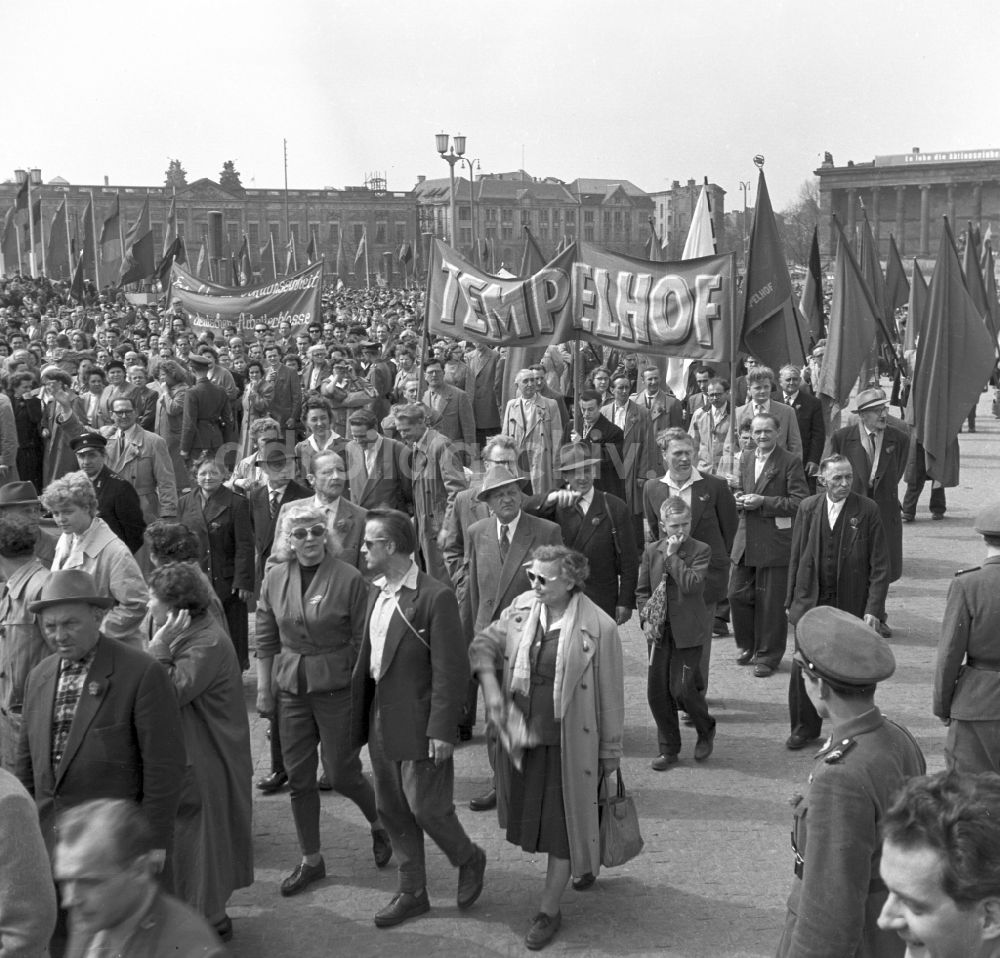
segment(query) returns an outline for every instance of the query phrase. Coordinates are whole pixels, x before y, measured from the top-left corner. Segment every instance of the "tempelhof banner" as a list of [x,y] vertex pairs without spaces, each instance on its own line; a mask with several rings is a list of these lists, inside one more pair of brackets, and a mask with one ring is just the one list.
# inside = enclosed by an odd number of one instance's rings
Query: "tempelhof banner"
[[575,337],[619,349],[717,362],[729,361],[732,349],[735,255],[727,254],[674,262],[659,263],[622,256],[585,243],[569,247],[532,276],[505,279],[484,273],[440,240],[433,241],[427,291],[427,326],[433,334],[485,343],[495,347],[567,342]]
[[321,261],[295,274],[259,286],[236,289],[200,280],[176,264],[171,267],[171,299],[184,307],[194,327],[218,330],[228,326],[251,330],[260,322],[276,328],[281,321],[288,321],[295,332],[320,316],[323,265]]

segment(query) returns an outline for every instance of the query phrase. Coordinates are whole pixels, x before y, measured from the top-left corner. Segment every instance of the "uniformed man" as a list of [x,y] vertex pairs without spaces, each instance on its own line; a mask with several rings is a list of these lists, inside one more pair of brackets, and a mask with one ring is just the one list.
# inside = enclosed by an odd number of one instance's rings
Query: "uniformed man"
[[896,662],[887,642],[859,618],[831,606],[819,606],[806,612],[798,623],[796,659],[804,674],[807,693],[820,716],[831,721],[832,735],[817,754],[806,797],[797,798],[792,835],[795,873],[784,931],[777,952],[778,958],[872,956],[903,956],[904,942],[877,927],[876,920],[888,894],[879,874],[880,844],[879,826],[894,793],[911,777],[925,773],[925,761],[910,732],[885,718],[873,702],[876,685],[893,674]]
[[974,528],[985,540],[987,554],[982,566],[960,571],[949,587],[939,646],[933,696],[933,712],[947,724],[946,760],[949,768],[962,772],[1000,771],[1000,503],[994,503],[982,510],[976,518]]

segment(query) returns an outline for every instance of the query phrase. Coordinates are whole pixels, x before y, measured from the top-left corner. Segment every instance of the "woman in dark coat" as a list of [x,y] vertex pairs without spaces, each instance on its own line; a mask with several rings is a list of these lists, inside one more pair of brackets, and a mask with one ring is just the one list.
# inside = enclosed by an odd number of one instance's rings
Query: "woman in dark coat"
[[27,372],[13,374],[10,380],[10,392],[16,425],[18,442],[17,461],[18,474],[21,479],[31,481],[37,490],[42,490],[44,441],[42,436],[43,412],[40,399],[30,394],[34,386],[34,375]]
[[201,566],[209,578],[224,609],[229,630],[241,669],[245,671],[249,667],[247,605],[252,593],[254,582],[254,551],[248,501],[223,485],[224,475],[221,465],[212,458],[205,458],[195,465],[195,489],[180,498],[177,518],[197,535],[201,544]]
[[174,855],[174,884],[177,895],[206,917],[224,941],[232,936],[232,923],[226,914],[226,904],[233,891],[253,883],[252,764],[249,727],[240,672],[233,649],[222,628],[209,611],[212,594],[200,571],[187,563],[171,563],[157,569],[150,575],[150,614],[156,629],[148,652],[168,670],[177,695],[183,729],[187,763],[175,828]]

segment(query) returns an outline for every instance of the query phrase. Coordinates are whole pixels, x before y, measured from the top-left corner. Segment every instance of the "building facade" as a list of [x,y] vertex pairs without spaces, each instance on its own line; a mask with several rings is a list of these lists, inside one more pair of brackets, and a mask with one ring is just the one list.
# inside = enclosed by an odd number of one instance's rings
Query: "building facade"
[[[681,258],[702,186],[693,179],[688,179],[684,186],[677,179],[672,182],[670,189],[650,194],[654,204],[655,226],[668,260],[676,260]],[[726,224],[724,199],[726,191],[716,184],[707,184],[712,219],[715,231],[717,248],[720,252],[724,249]]]
[[815,171],[820,183],[820,231],[821,253],[826,257],[834,255],[836,245],[832,222],[834,214],[849,237],[853,237],[857,225],[866,213],[884,260],[888,251],[889,235],[893,236],[902,256],[936,257],[942,226],[942,217],[947,216],[954,233],[959,234],[970,221],[984,232],[991,227],[996,233],[1000,219],[1000,149],[935,152],[926,153],[914,148],[911,153],[879,156],[866,163],[848,162],[846,166],[836,166],[832,155],[827,151],[823,164]]

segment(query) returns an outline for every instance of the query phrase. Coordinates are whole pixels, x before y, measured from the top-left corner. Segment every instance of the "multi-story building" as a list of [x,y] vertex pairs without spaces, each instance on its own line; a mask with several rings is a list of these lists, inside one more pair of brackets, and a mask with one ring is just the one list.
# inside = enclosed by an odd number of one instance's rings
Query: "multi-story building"
[[970,220],[984,232],[991,226],[996,232],[1000,218],[1000,149],[924,152],[915,147],[909,154],[875,156],[873,161],[836,166],[832,154],[827,152],[823,163],[815,172],[820,182],[820,232],[821,252],[828,257],[836,251],[831,217],[834,213],[849,237],[853,236],[857,225],[866,213],[883,258],[887,255],[889,238],[891,233],[902,256],[936,256],[943,216],[947,216],[954,232],[958,235]]
[[[364,186],[316,189],[263,189],[226,188],[210,178],[201,178],[179,188],[111,185],[72,184],[59,177],[43,183],[40,170],[17,170],[13,181],[0,184],[0,211],[10,207],[25,176],[32,176],[32,201],[42,200],[42,223],[46,232],[59,203],[66,198],[71,241],[81,248],[84,210],[93,196],[96,228],[99,237],[104,220],[112,215],[116,196],[120,203],[123,230],[138,216],[147,195],[156,254],[161,251],[170,203],[176,199],[179,235],[185,240],[188,257],[194,260],[203,241],[215,257],[226,261],[241,246],[243,234],[247,235],[253,266],[259,267],[260,250],[267,244],[269,234],[274,240],[279,273],[284,272],[289,238],[294,237],[298,266],[303,267],[309,239],[315,238],[318,257],[324,257],[332,271],[341,237],[351,266],[362,235],[368,236],[368,270],[373,274],[387,267],[386,252],[393,270],[399,271],[398,251],[406,241],[419,251],[415,194],[410,191],[388,191],[384,178],[373,176]],[[213,241],[209,234],[210,213],[221,213],[221,236]],[[102,286],[111,279],[101,276]]]
[[[702,188],[694,179],[688,179],[684,186],[677,179],[672,182],[670,189],[650,194],[654,204],[655,228],[669,260],[680,260]],[[708,183],[707,186],[718,251],[722,252],[725,242],[725,211],[724,204],[725,190],[716,184]]]

